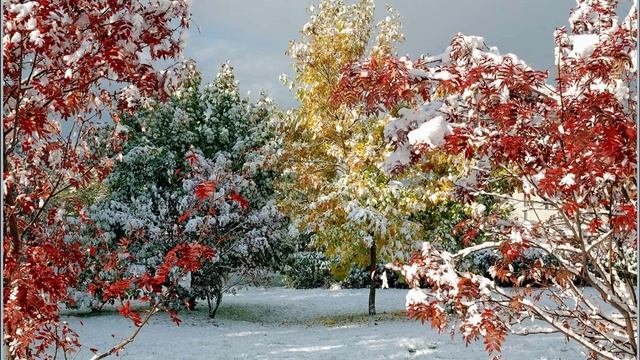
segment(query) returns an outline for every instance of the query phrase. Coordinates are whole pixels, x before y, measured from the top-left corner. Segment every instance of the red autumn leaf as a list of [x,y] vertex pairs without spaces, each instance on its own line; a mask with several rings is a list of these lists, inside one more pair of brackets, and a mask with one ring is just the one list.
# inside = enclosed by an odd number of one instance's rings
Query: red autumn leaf
[[192,167],[197,163],[198,159],[195,153],[191,152],[189,152],[186,156],[185,158],[189,164]]
[[186,220],[191,214],[191,212],[190,211],[186,211],[178,218],[177,222],[180,223]]
[[172,311],[168,311],[168,313],[172,321],[178,326],[179,326],[182,321],[178,316],[176,312]]
[[139,314],[131,310],[130,303],[128,300],[124,305],[118,308],[118,312],[123,316],[128,319],[132,320],[135,326],[140,326],[142,322],[141,318]]
[[206,181],[196,186],[194,192],[195,192],[195,196],[200,200],[204,200],[210,197],[214,194],[215,190],[215,183],[212,181]]
[[242,209],[248,209],[249,207],[249,202],[243,197],[239,194],[235,192],[231,192],[228,197],[229,199],[238,203]]
[[122,280],[118,280],[109,286],[104,290],[104,296],[107,298],[117,298],[122,296],[130,289],[132,282],[130,279],[126,279]]

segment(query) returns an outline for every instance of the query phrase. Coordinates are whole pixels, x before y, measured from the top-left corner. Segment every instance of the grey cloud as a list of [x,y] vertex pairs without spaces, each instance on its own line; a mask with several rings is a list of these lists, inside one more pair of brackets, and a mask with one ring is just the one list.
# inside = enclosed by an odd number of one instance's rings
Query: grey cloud
[[[277,81],[281,73],[290,74],[290,60],[285,54],[289,41],[299,38],[299,29],[306,23],[308,16],[306,9],[312,2],[297,0],[242,1],[204,0],[193,0],[193,24],[190,33],[185,55],[195,59],[203,70],[207,80],[211,80],[220,64],[228,60],[233,64],[243,92],[250,91],[257,96],[262,88],[283,107],[293,106],[295,102],[292,94]],[[437,53],[443,50],[456,32],[484,36],[489,46],[498,46],[503,53],[511,52],[516,54],[535,68],[548,70],[553,64],[553,31],[558,27],[567,25],[567,18],[570,10],[576,3],[572,0],[426,0],[420,1],[398,0],[387,0],[386,3],[399,11],[402,17],[406,41],[399,46],[400,55],[408,54],[413,58],[425,53]],[[384,15],[385,2],[376,2],[378,18]]]

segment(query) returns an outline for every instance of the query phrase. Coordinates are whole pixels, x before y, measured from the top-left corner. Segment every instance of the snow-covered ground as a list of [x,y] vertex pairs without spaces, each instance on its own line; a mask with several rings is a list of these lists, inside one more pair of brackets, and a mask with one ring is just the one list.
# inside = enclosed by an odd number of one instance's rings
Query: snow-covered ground
[[[299,290],[280,288],[250,288],[225,297],[215,320],[208,319],[205,304],[199,310],[180,314],[183,323],[178,327],[164,314],[157,314],[120,356],[125,359],[366,359],[490,359],[479,342],[466,348],[458,335],[452,339],[449,333],[439,334],[428,326],[404,319],[403,313],[407,290],[385,289],[377,291],[377,310],[380,315],[372,320],[366,316],[368,289],[342,290],[315,289]],[[84,359],[92,356],[88,348],[107,349],[132,332],[132,323],[114,311],[90,316],[64,316],[62,320],[67,320],[79,334],[84,347],[75,359]],[[578,346],[557,335],[523,337],[510,336],[503,347],[503,358],[523,360],[536,359],[585,359]]]

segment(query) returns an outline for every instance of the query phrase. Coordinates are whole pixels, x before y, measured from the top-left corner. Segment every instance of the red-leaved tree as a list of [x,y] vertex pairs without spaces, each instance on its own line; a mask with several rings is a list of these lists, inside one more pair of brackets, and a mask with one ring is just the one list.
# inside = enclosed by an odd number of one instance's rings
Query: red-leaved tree
[[[31,1],[3,0],[3,147],[4,245],[3,250],[4,352],[10,358],[44,358],[51,347],[66,353],[79,345],[75,333],[58,320],[59,305],[70,300],[68,290],[74,286],[88,256],[94,256],[96,249],[84,247],[77,236],[80,225],[87,220],[80,197],[74,195],[92,182],[102,180],[110,171],[113,161],[104,155],[116,151],[124,135],[117,131],[107,131],[94,125],[103,114],[110,114],[117,125],[118,117],[112,110],[129,111],[142,104],[142,99],[165,99],[175,82],[173,71],[160,71],[152,65],[155,60],[175,58],[180,54],[190,14],[187,0],[111,1]],[[155,274],[144,274],[136,278],[122,278],[110,284],[100,284],[110,291],[111,299],[116,299],[124,292],[137,287],[142,301],[151,293],[162,291],[157,284],[168,285],[167,276],[169,269],[194,270],[203,259],[213,257],[213,250],[194,244],[175,249],[165,257],[165,266]],[[104,257],[105,265],[117,268],[118,253],[127,247],[123,244],[122,249]],[[119,311],[140,325],[144,322],[124,304]],[[118,352],[120,346],[107,353]]]
[[[333,101],[365,108],[372,113],[388,112],[394,115],[384,132],[396,147],[395,159],[400,159],[395,172],[422,160],[421,154],[432,151],[444,151],[457,155],[465,170],[457,177],[454,195],[461,201],[471,203],[478,197],[491,196],[504,205],[478,211],[472,219],[459,226],[472,244],[453,254],[426,243],[407,265],[397,265],[414,287],[407,296],[408,315],[443,330],[452,323],[451,331],[458,329],[467,344],[482,337],[488,352],[499,352],[506,334],[559,333],[585,347],[591,358],[630,359],[637,356],[637,248],[636,121],[637,31],[636,0],[625,19],[617,18],[618,1],[578,0],[570,18],[571,31],[561,27],[555,32],[556,82],[551,84],[547,71],[536,71],[512,54],[501,55],[496,48],[489,48],[481,37],[457,35],[444,53],[412,62],[404,58],[367,59],[346,67]],[[490,253],[496,260],[486,274],[463,267],[464,263],[478,252]],[[527,221],[515,216],[505,219],[498,211],[515,205],[528,209],[535,219]],[[497,287],[496,282],[514,284],[512,288]],[[429,283],[429,291],[418,288],[418,283]]]

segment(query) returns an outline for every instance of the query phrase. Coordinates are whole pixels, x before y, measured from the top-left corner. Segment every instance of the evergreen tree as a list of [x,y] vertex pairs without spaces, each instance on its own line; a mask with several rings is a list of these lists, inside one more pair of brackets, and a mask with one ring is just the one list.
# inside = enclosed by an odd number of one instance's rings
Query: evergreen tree
[[112,173],[105,182],[108,194],[91,208],[91,215],[102,235],[97,239],[113,246],[127,239],[131,256],[131,272],[138,268],[155,269],[166,252],[178,243],[197,240],[216,249],[216,257],[191,274],[191,284],[179,289],[183,303],[172,305],[192,307],[196,298],[208,299],[210,317],[214,317],[231,274],[255,281],[278,260],[284,218],[276,208],[273,198],[273,173],[263,168],[264,153],[274,134],[271,122],[274,105],[265,95],[255,104],[241,97],[231,66],[223,65],[214,82],[201,88],[201,77],[193,62],[186,62],[187,76],[180,88],[166,104],[155,104],[133,115],[124,115],[120,124],[127,140]]

